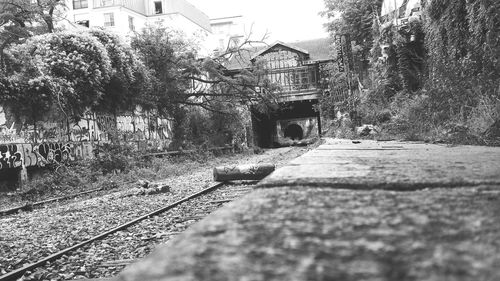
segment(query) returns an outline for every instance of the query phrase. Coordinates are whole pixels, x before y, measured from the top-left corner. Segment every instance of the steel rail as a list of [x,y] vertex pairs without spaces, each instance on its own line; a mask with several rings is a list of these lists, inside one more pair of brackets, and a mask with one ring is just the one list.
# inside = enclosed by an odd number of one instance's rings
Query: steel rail
[[54,202],[68,199],[95,192],[100,191],[105,189],[103,188],[99,188],[90,190],[78,193],[54,198],[41,201],[33,203],[28,203],[24,205],[4,210],[0,210],[0,216],[3,216],[13,214],[19,211],[20,210],[28,210],[33,207]]
[[82,247],[93,242],[104,238],[109,235],[124,229],[139,222],[161,213],[169,210],[185,202],[205,194],[218,188],[225,184],[223,182],[214,184],[198,192],[177,201],[167,206],[154,211],[118,226],[73,246],[67,248],[44,258],[43,259],[16,270],[10,272],[4,275],[0,276],[0,281],[13,281],[22,276],[26,272],[44,265],[47,262],[52,261],[66,254],[67,253]]
[[[198,150],[181,150],[177,151],[168,151],[164,152],[150,153],[139,156],[145,158],[146,157],[163,156],[175,156],[183,154],[188,154],[197,153],[200,151]],[[215,151],[219,150],[223,151],[225,150],[234,149],[234,146],[224,146],[222,147],[217,147],[209,148],[206,150],[211,151]]]

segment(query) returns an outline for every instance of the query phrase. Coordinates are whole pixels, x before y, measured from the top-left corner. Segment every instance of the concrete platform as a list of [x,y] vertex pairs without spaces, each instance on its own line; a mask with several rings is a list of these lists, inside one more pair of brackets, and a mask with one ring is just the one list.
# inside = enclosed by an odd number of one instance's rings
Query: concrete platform
[[395,280],[500,280],[500,180],[500,148],[462,146],[450,147],[437,145],[363,141],[360,145],[347,141],[327,139],[325,144],[309,152],[272,174],[260,184],[261,188],[241,199],[228,204],[171,241],[144,260],[125,269],[115,280]]
[[482,184],[500,184],[500,148],[473,146],[463,146],[449,147],[440,145],[411,143],[363,141],[359,144],[355,144],[351,141],[327,139],[324,145],[294,160],[287,166],[277,171],[260,184],[266,187],[305,185],[309,186],[342,187],[356,189],[375,189],[412,190],[424,188],[463,186],[472,186]]

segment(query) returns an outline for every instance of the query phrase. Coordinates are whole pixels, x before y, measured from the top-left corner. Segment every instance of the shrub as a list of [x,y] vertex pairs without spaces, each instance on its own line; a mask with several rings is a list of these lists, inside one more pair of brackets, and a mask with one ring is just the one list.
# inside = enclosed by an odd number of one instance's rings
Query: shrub
[[434,128],[433,116],[430,115],[431,104],[429,102],[429,97],[424,94],[417,94],[413,96],[409,96],[409,94],[405,92],[400,92],[395,96],[394,100],[391,104],[393,115],[390,121],[383,128],[394,135],[407,140],[425,140],[428,136],[428,132],[432,131]]
[[76,162],[69,165],[61,166],[45,166],[49,169],[39,169],[31,172],[32,175],[29,181],[23,186],[23,190],[20,196],[24,199],[35,200],[40,196],[60,192],[67,190],[76,190],[75,192],[83,190],[89,186],[89,174],[91,174],[89,167],[90,162]]
[[134,166],[136,161],[135,156],[134,150],[132,146],[125,144],[103,144],[99,149],[98,155],[93,161],[92,169],[95,171],[100,171],[105,175],[110,173],[123,172],[127,171]]

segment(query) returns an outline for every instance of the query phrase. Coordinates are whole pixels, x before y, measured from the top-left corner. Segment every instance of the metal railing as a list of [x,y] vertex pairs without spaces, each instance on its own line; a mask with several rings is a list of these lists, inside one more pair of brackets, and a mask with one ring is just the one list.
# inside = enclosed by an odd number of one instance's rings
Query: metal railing
[[280,69],[273,69],[268,72],[267,77],[274,85],[278,86],[277,92],[282,95],[291,94],[298,92],[311,91],[320,89],[319,76],[319,71],[318,66],[314,65],[312,66],[304,66]]

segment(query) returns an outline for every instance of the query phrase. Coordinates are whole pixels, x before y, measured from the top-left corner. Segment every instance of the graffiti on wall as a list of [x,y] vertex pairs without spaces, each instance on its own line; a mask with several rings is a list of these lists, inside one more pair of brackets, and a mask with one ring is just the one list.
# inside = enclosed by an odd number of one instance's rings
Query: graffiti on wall
[[172,125],[173,121],[169,119],[161,118],[150,112],[137,109],[135,111],[115,116],[108,114],[99,114],[91,112],[87,112],[76,122],[68,120],[61,120],[39,121],[34,124],[25,123],[18,126],[13,122],[8,122],[3,108],[0,105],[0,142],[5,144],[12,143],[75,142],[110,142],[112,134],[117,133],[122,140],[129,141],[160,141],[167,142],[171,140],[172,136]]
[[87,142],[76,143],[52,143],[32,144],[28,143],[10,144],[0,144],[0,170],[16,168],[23,166],[28,167],[43,167],[50,164],[59,163],[65,163],[71,161],[86,159],[89,159],[93,157],[93,149],[92,144]]
[[92,158],[94,148],[100,144],[110,142],[114,133],[123,141],[133,144],[138,150],[165,150],[171,142],[173,121],[169,119],[160,118],[156,115],[140,109],[120,115],[100,114],[89,112],[85,113],[78,121],[62,120],[51,120],[39,121],[34,124],[16,124],[6,110],[0,105],[0,170],[21,167],[41,167],[53,163],[63,163],[76,160]]
[[133,115],[126,115],[118,116],[116,120],[116,124],[117,130],[124,133],[124,138],[130,140],[136,141],[145,140],[170,140],[172,136],[172,127],[173,121],[168,119],[159,118],[155,116],[141,115],[137,113]]

